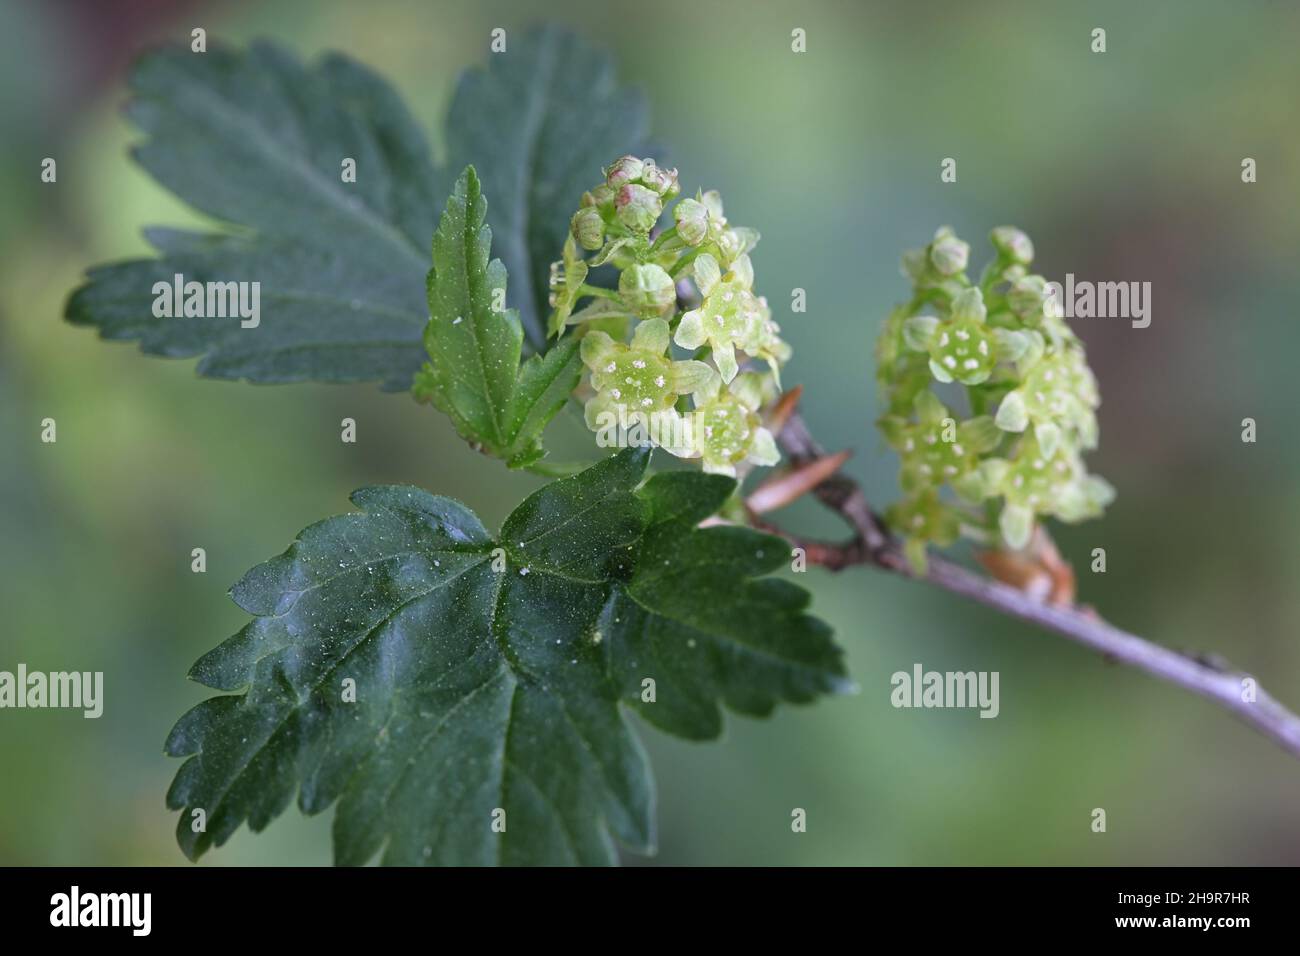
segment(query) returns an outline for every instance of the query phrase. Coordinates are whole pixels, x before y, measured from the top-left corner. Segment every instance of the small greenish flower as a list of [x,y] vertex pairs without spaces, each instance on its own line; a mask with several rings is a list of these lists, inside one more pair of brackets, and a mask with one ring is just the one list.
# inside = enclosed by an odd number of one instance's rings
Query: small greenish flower
[[1025,340],[1014,333],[990,328],[986,323],[986,309],[979,288],[968,288],[958,295],[953,302],[950,318],[946,321],[929,315],[912,317],[904,322],[903,331],[906,344],[911,348],[929,353],[931,372],[938,381],[946,383],[956,380],[965,385],[976,385],[988,380],[999,359],[1025,347]]
[[1041,447],[1036,437],[1028,436],[1012,459],[991,459],[982,465],[991,496],[1003,496],[1005,502],[999,516],[999,528],[1006,544],[1012,549],[1021,549],[1029,543],[1036,515],[1050,515],[1068,522],[1075,522],[1099,515],[1114,497],[1114,491],[1104,479],[1088,474],[1078,453],[1060,444],[1051,455]]
[[762,376],[748,372],[736,377],[725,390],[716,376],[696,396],[697,406],[691,416],[693,440],[690,457],[701,456],[705,472],[736,476],[738,468],[748,464],[768,466],[774,465],[781,459],[773,435],[762,423],[758,412],[763,400]]
[[695,261],[695,276],[704,298],[700,308],[683,313],[673,341],[684,348],[695,349],[707,343],[724,382],[729,383],[735,378],[739,368],[735,353],[737,347],[753,354],[762,350],[765,328],[760,304],[751,291],[752,267],[747,256],[738,258],[726,273],[722,274],[717,262],[709,254],[701,254]]
[[997,446],[1003,436],[987,415],[960,422],[930,391],[924,391],[915,402],[916,421],[894,415],[886,416],[879,423],[886,440],[899,454],[901,461],[900,484],[906,494],[912,495],[947,482],[955,488],[970,488],[965,497],[977,501],[986,496],[970,485],[970,477],[976,473],[982,456]]
[[735,227],[723,230],[717,236],[714,243],[719,252],[720,259],[724,266],[730,267],[736,260],[747,255],[756,245],[760,237],[758,231],[747,227]]
[[676,288],[674,280],[662,267],[654,264],[634,264],[623,270],[619,278],[619,293],[626,306],[636,315],[646,318],[659,316],[676,302]]
[[708,364],[697,361],[674,361],[667,354],[670,336],[668,323],[664,319],[655,318],[638,323],[630,344],[617,342],[604,332],[592,331],[583,337],[580,348],[581,361],[591,370],[591,385],[597,394],[584,406],[587,426],[597,431],[609,423],[601,415],[612,415],[615,421],[647,421],[651,415],[671,411],[680,396],[704,391],[718,375]]
[[1098,429],[1095,411],[1100,401],[1096,381],[1081,352],[1073,348],[1050,347],[1025,371],[1021,385],[1007,394],[999,406],[996,421],[999,428],[1009,432],[1022,432],[1032,425],[1040,444],[1050,456],[1063,435],[1076,435],[1083,450],[1095,448],[1098,440]]
[[706,208],[708,215],[708,240],[717,254],[718,259],[724,268],[730,268],[737,259],[748,254],[756,246],[760,236],[757,230],[745,227],[730,227],[724,213],[719,192],[710,190],[699,194],[697,198]]
[[888,508],[886,514],[887,523],[904,537],[904,549],[910,565],[916,574],[923,574],[927,566],[926,545],[932,543],[940,547],[949,546],[958,539],[961,529],[961,517],[958,511],[943,501],[935,489],[927,489],[916,495],[906,497]]
[[563,261],[551,263],[549,285],[550,289],[549,302],[553,309],[548,325],[549,333],[556,336],[563,330],[581,294],[581,290],[588,274],[588,265],[578,253],[572,235],[565,240]]

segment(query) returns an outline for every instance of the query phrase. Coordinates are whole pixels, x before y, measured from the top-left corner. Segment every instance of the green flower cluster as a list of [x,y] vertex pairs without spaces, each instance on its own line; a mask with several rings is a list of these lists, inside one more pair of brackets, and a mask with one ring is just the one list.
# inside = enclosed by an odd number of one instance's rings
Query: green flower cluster
[[[903,255],[903,273],[914,284],[911,302],[892,310],[877,343],[878,379],[886,409],[878,425],[901,459],[900,482],[904,496],[886,515],[890,525],[904,537],[913,567],[924,569],[926,545],[947,546],[963,535],[988,545],[1020,550],[1029,543],[1036,520],[1049,515],[1071,523],[1100,515],[1115,493],[1106,481],[1087,472],[1082,454],[1098,445],[1098,389],[1079,340],[1065,322],[1045,278],[1027,273],[1034,249],[1027,235],[1012,227],[999,227],[990,235],[996,254],[974,285],[966,276],[970,247],[944,226],[929,245]],[[964,394],[966,409],[951,412],[934,392],[935,382]]]
[[[756,295],[750,252],[760,238],[755,230],[730,225],[716,191],[679,199],[671,209],[672,225],[657,229],[666,207],[680,193],[677,170],[660,168],[653,159],[624,156],[605,169],[605,180],[584,194],[572,221],[562,260],[552,265],[550,333],[559,336],[569,324],[577,326],[592,393],[585,406],[586,422],[595,431],[640,429],[646,440],[682,458],[700,458],[706,471],[734,475],[755,465],[774,465],[779,459],[775,441],[758,412],[779,392],[779,371],[790,355],[764,297]],[[607,264],[619,273],[615,288],[593,284],[591,271]],[[750,358],[759,367],[741,372]],[[674,343],[685,357],[673,358]],[[679,309],[679,298],[695,306]]]

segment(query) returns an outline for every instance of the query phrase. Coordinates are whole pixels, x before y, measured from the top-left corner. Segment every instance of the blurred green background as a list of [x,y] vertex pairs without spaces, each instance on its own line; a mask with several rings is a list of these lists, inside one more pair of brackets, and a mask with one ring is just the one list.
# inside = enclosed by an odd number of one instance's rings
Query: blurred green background
[[[106,713],[95,722],[68,711],[0,711],[0,864],[183,864],[162,797],[177,764],[161,753],[170,724],[206,692],[183,677],[192,661],[243,623],[224,591],[246,568],[282,550],[303,525],[347,508],[347,492],[369,482],[412,482],[464,500],[493,525],[536,483],[469,452],[437,413],[371,387],[262,386],[198,380],[190,363],[157,360],[64,324],[61,305],[87,265],[146,253],[141,226],[199,221],[127,160],[134,134],[121,117],[124,71],[140,48],[200,27],[230,43],[268,35],[307,55],[340,48],[392,78],[434,138],[458,71],[485,60],[490,29],[520,30],[543,15],[572,25],[617,53],[624,79],[644,88],[686,188],[721,187],[732,219],[761,229],[756,273],[796,351],[785,379],[806,384],[804,411],[825,444],[858,450],[848,467],[882,506],[894,492],[896,462],[876,436],[872,344],[882,316],[906,292],[897,257],[948,222],[985,258],[988,229],[1013,222],[1031,233],[1046,275],[1152,282],[1153,323],[1143,331],[1116,320],[1076,320],[1102,385],[1102,446],[1091,462],[1120,492],[1104,520],[1056,531],[1062,549],[1081,569],[1081,597],[1119,624],[1172,646],[1216,652],[1258,675],[1281,700],[1300,707],[1300,442],[1296,442],[1300,137],[1296,114],[1300,12],[1294,4],[1204,2],[1086,3],[572,2],[24,2],[0,1],[0,668],[104,670]],[[861,693],[755,721],[730,717],[724,741],[689,745],[644,728],[659,782],[661,864],[1276,864],[1300,862],[1300,763],[1210,704],[1034,629],[910,582],[857,568],[837,576],[815,569],[802,578],[842,641]],[[1002,714],[892,709],[888,676],[917,662],[935,670],[999,670]],[[261,836],[242,831],[202,865],[329,862],[329,813],[307,820],[293,808]],[[838,533],[830,518],[802,505],[781,518],[813,532]],[[565,418],[554,429],[561,451],[588,440]],[[58,158],[58,185],[38,181],[42,157]],[[1087,573],[1091,548],[1107,548],[1108,573]],[[336,423],[357,418],[359,443],[342,445]],[[808,313],[788,315],[791,288],[807,289]],[[958,158],[958,183],[940,184],[939,161]],[[190,573],[190,548],[207,548],[208,573]],[[808,810],[808,833],[790,833],[791,807]],[[38,441],[42,418],[58,420],[57,444]],[[1258,444],[1240,442],[1240,420],[1258,420]],[[1258,160],[1259,183],[1240,182],[1244,156]],[[1107,809],[1108,833],[1090,832],[1091,808]],[[807,30],[808,53],[790,53],[792,28]],[[1108,52],[1089,52],[1094,26],[1107,29]]]

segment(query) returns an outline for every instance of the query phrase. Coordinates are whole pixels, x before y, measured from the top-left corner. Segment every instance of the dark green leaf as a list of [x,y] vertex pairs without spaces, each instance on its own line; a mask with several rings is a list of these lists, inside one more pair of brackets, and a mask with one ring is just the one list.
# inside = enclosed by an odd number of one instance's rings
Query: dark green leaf
[[474,168],[470,165],[458,180],[433,239],[433,268],[428,275],[429,321],[423,338],[430,360],[417,377],[414,388],[417,398],[431,401],[451,418],[461,436],[491,454],[524,465],[541,457],[540,433],[578,383],[581,366],[574,337],[520,367],[523,332],[516,310],[503,308],[507,276],[500,260],[489,260],[493,231],[484,223],[487,209]]
[[[408,389],[425,356],[420,341],[427,317],[424,281],[430,263],[428,247],[448,178],[433,166],[424,136],[389,85],[367,69],[337,53],[308,68],[278,46],[259,42],[242,52],[212,47],[203,56],[176,48],[144,56],[131,77],[130,117],[147,136],[134,155],[160,183],[197,208],[236,228],[229,234],[194,235],[154,229],[148,235],[161,257],[96,267],[66,305],[69,322],[96,327],[106,340],[138,340],[144,352],[171,357],[198,357],[200,374],[262,382],[379,380],[386,389]],[[615,87],[609,59],[569,34],[550,28],[511,38],[509,52],[492,56],[492,68],[465,75],[452,102],[447,134],[456,168],[477,162],[494,205],[493,220],[506,264],[516,277],[522,323],[535,350],[543,348],[549,261],[559,258],[571,209],[605,162],[636,145],[645,130],[645,109],[639,98]],[[245,329],[233,318],[155,318],[153,284],[180,274],[195,282],[260,281],[260,325]],[[356,183],[341,181],[343,158],[357,160]]]
[[[806,614],[807,593],[781,580],[760,577],[783,563],[789,550],[780,540],[740,528],[694,528],[732,491],[731,480],[691,473],[656,476],[639,489],[649,453],[628,449],[574,477],[547,485],[515,509],[494,542],[471,511],[454,502],[408,487],[372,487],[353,494],[360,510],[307,528],[284,554],[250,571],[231,593],[254,620],[196,664],[190,676],[213,688],[245,692],[209,698],[180,719],[167,741],[168,754],[186,757],[168,794],[168,806],[182,810],[177,839],[192,858],[225,841],[244,821],[258,831],[285,809],[297,790],[300,808],[314,814],[339,801],[334,825],[336,861],[359,865],[381,852],[386,863],[608,863],[617,860],[613,839],[643,853],[654,846],[653,786],[646,758],[619,704],[636,707],[648,720],[676,734],[704,739],[720,732],[719,702],[744,713],[765,714],[780,700],[801,701],[844,687],[842,661],[826,626]],[[647,677],[656,683],[657,704],[642,700]],[[193,810],[206,814],[206,831],[193,832]],[[492,829],[497,810],[505,810],[505,832]],[[348,678],[356,683],[355,703],[344,699]]]
[[[427,317],[422,288],[439,187],[424,138],[389,85],[363,67],[339,55],[329,55],[310,70],[277,46],[255,43],[246,53],[215,48],[200,56],[181,50],[160,51],[141,60],[131,79],[130,117],[149,136],[134,155],[157,180],[198,209],[245,229],[237,235],[195,235],[153,230],[149,237],[163,257],[96,268],[66,306],[70,322],[97,326],[106,339],[139,339],[146,352],[175,357],[201,355],[201,374],[263,382],[381,380],[389,388],[407,388],[423,357],[419,339]],[[262,313],[257,328],[244,328],[233,318],[155,318],[152,285],[179,273],[188,281],[259,281]],[[341,181],[343,158],[357,160],[357,182]]]

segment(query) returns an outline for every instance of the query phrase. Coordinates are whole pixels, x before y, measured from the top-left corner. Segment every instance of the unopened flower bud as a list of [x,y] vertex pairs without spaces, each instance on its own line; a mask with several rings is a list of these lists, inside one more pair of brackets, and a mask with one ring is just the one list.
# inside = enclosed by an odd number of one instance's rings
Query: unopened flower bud
[[991,234],[991,240],[996,249],[1013,262],[1027,265],[1033,260],[1034,250],[1032,242],[1024,232],[1012,226],[1001,226],[994,229]]
[[900,264],[902,273],[905,277],[915,282],[920,280],[924,274],[926,266],[926,255],[924,249],[912,249],[903,253]]
[[970,321],[981,323],[985,321],[987,313],[982,294],[978,288],[970,288],[964,290],[953,298],[951,309],[952,319],[959,321]]
[[662,201],[656,193],[642,185],[632,183],[624,185],[619,189],[615,202],[615,212],[621,222],[630,230],[641,233],[647,233],[654,227],[662,212]]
[[644,161],[641,175],[639,179],[641,183],[651,189],[662,197],[669,198],[676,195],[680,190],[677,180],[678,174],[676,169],[663,169],[657,166],[651,158]]
[[619,293],[627,307],[638,315],[644,317],[656,317],[676,302],[676,286],[671,276],[660,266],[652,264],[631,265],[621,273],[619,281]]
[[1012,310],[1024,319],[1031,322],[1041,319],[1044,314],[1044,305],[1048,295],[1046,282],[1041,275],[1029,275],[1015,281],[1008,290],[1007,299]]
[[571,219],[571,231],[574,237],[585,250],[595,250],[600,249],[604,242],[605,224],[597,208],[593,206],[584,206]]
[[617,188],[631,182],[639,180],[642,174],[644,166],[642,160],[630,155],[625,155],[604,169],[607,183],[610,187]]
[[966,269],[970,248],[968,244],[946,230],[940,230],[931,246],[930,259],[937,271],[946,276],[958,275]]
[[707,208],[700,202],[694,199],[687,198],[680,201],[674,208],[674,215],[678,236],[689,246],[698,246],[707,238],[709,217]]
[[602,183],[584,194],[581,201],[583,207],[592,206],[607,210],[612,207],[617,190],[607,184]]

